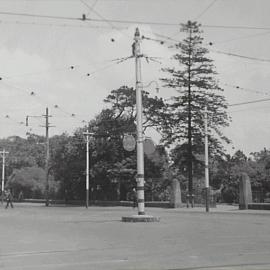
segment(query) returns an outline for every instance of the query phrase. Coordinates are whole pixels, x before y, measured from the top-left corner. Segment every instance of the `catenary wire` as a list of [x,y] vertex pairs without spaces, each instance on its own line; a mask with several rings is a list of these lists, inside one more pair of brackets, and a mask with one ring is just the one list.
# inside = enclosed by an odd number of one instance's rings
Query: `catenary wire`
[[236,85],[225,83],[219,83],[225,86],[227,86],[235,89],[244,91],[248,92],[252,92],[253,93],[265,95],[269,96],[270,94],[270,92],[264,91],[253,89],[242,87],[238,85]]
[[[126,24],[147,24],[151,25],[170,26],[180,26],[180,21],[179,23],[167,22],[147,21],[133,20],[128,20],[106,19],[99,19],[85,18],[85,21],[102,22],[106,22]],[[49,19],[65,20],[78,21],[83,21],[83,18],[70,17],[66,16],[61,16],[45,15],[39,14],[21,13],[2,11],[0,11],[0,14],[4,15],[13,16],[18,16],[31,17]],[[203,29],[204,28],[214,28],[212,29],[219,28],[228,29],[257,30],[270,30],[270,26],[252,26],[230,25],[218,25],[202,24]]]
[[[70,28],[90,29],[112,29],[112,27],[111,26],[97,25],[83,24],[77,25],[73,24],[69,24],[63,23],[64,24],[49,23],[31,22],[25,22],[17,20],[15,21],[6,21],[2,19],[0,20],[0,24],[9,24],[22,25],[41,26],[59,27]],[[118,29],[124,30],[129,29],[126,27],[118,27]]]
[[270,101],[270,98],[268,98],[264,99],[254,100],[243,102],[231,104],[228,105],[228,107],[239,106],[251,104],[263,102]]
[[266,31],[259,33],[255,34],[251,34],[243,36],[236,38],[234,38],[226,40],[215,42],[215,44],[222,44],[234,41],[242,40],[247,39],[253,38],[261,36],[268,35],[270,34],[270,31],[268,31],[264,32]]
[[198,20],[200,18],[214,5],[217,0],[214,0],[209,3],[211,4],[208,4],[206,8],[198,14],[194,20]]
[[267,59],[254,57],[243,55],[238,54],[234,53],[226,52],[218,50],[214,50],[210,49],[212,50],[209,49],[209,51],[220,54],[236,57],[245,59],[257,61],[262,62],[270,62],[270,59]]
[[[250,60],[261,62],[270,62],[270,59],[259,58],[250,56],[242,55],[234,53],[227,52],[218,50],[210,49],[209,48],[207,49],[211,52],[225,55],[240,58]],[[164,41],[158,39],[154,39],[149,37],[143,36],[143,39],[149,40],[161,43],[162,44],[164,44]],[[176,40],[172,40],[176,42],[180,42],[182,41]],[[169,40],[171,40],[171,38],[169,37],[166,38]]]

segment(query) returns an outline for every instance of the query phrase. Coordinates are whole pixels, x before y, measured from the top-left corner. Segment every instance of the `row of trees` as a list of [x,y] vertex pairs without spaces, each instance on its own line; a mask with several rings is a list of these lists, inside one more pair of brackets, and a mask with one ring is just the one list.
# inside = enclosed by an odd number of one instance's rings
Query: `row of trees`
[[[124,200],[128,199],[129,193],[136,184],[135,180],[136,168],[136,158],[135,151],[129,152],[125,151],[122,144],[123,132],[118,126],[126,122],[118,119],[103,117],[109,112],[105,109],[90,125],[90,127],[95,127],[95,136],[91,138],[90,145],[90,179],[91,199],[112,200]],[[50,197],[68,200],[82,200],[85,196],[85,187],[86,147],[85,139],[83,133],[87,127],[77,130],[72,136],[65,134],[54,136],[50,138],[50,156],[49,175]],[[46,139],[30,133],[26,139],[18,137],[10,137],[4,140],[0,140],[0,147],[9,149],[9,153],[6,165],[6,170],[8,177],[7,187],[12,187],[16,197],[22,190],[25,197],[32,198],[40,198],[44,197],[45,187],[45,173],[44,169],[45,149],[45,145],[39,143]],[[145,157],[146,183],[148,198],[157,200],[164,199],[168,180],[162,176],[168,168],[168,156],[163,146],[157,146],[154,153]]]
[[[247,171],[252,178],[253,186],[268,189],[268,151],[253,154],[251,159],[247,159],[242,152],[238,152],[232,156],[226,155],[223,145],[231,142],[222,133],[222,128],[228,126],[230,120],[226,112],[227,103],[218,84],[216,77],[216,71],[212,61],[208,56],[208,49],[203,46],[202,32],[198,23],[189,21],[182,26],[182,30],[187,33],[187,37],[181,42],[174,45],[174,67],[163,68],[164,75],[161,79],[165,87],[176,89],[177,95],[168,100],[151,96],[147,91],[143,92],[144,121],[143,125],[145,130],[150,127],[155,128],[162,136],[161,145],[157,146],[154,153],[145,157],[146,199],[167,199],[170,180],[175,177],[181,180],[182,189],[192,192],[194,188],[201,187],[201,183],[204,176],[204,164],[202,158],[204,151],[204,121],[203,110],[207,109],[209,121],[208,133],[209,141],[211,185],[217,189],[223,182],[225,187],[224,192],[227,201],[237,200],[237,185],[240,171]],[[135,186],[136,162],[136,156],[134,151],[128,152],[123,149],[122,142],[124,134],[131,134],[135,136],[136,126],[135,122],[136,116],[135,104],[136,98],[135,91],[132,87],[123,86],[118,89],[112,91],[104,100],[108,108],[103,110],[83,128],[78,128],[73,135],[63,134],[51,138],[50,179],[51,194],[67,200],[84,198],[85,182],[85,143],[83,133],[86,129],[95,134],[91,139],[90,151],[91,155],[91,193],[92,199],[127,199],[129,191]],[[31,133],[26,139],[11,137],[0,141],[0,147],[4,147],[10,151],[7,173],[10,177],[8,183],[18,189],[23,189],[31,196],[42,196],[44,189],[44,158],[44,138]]]
[[[99,122],[100,132],[96,131],[98,135],[92,138],[90,146],[91,158],[90,182],[91,194],[91,199],[112,200],[127,200],[132,187],[136,186],[135,180],[136,168],[136,156],[134,152],[128,152],[123,149],[121,133],[108,135],[109,129],[104,129],[107,122]],[[50,171],[50,197],[67,200],[83,200],[85,196],[85,142],[83,136],[84,129],[78,129],[74,135],[65,134],[54,136],[50,139],[51,148]],[[7,185],[13,188],[16,197],[22,190],[26,198],[44,198],[45,182],[44,162],[45,152],[44,145],[40,144],[45,138],[31,134],[25,139],[18,137],[10,137],[4,140],[0,140],[0,147],[9,148],[9,153],[6,166],[8,178]],[[266,195],[270,193],[270,150],[265,149],[260,152],[252,153],[249,158],[242,152],[238,151],[233,155],[217,155],[210,160],[210,183],[212,187],[218,189],[223,183],[223,201],[228,202],[236,202],[238,198],[238,184],[242,172],[246,172],[250,177],[253,190]],[[176,146],[169,156],[163,145],[158,145],[154,153],[145,157],[146,187],[146,200],[169,200],[169,188],[172,178],[180,179],[182,190],[188,189],[188,175],[185,157],[178,153],[182,153],[181,146]],[[194,189],[200,189],[203,185],[204,177],[203,173],[204,169],[203,161],[193,163]]]

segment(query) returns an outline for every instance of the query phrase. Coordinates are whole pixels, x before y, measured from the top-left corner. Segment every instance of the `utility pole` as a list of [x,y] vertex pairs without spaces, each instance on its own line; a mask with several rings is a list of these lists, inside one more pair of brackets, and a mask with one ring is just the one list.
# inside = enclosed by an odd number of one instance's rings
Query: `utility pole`
[[205,192],[206,212],[209,212],[209,197],[210,193],[209,186],[209,169],[208,152],[208,122],[207,107],[205,106],[204,120],[205,124]]
[[2,190],[1,199],[3,205],[4,196],[4,192],[5,180],[5,155],[9,153],[10,152],[5,151],[5,149],[2,149],[4,150],[0,152],[0,153],[2,156],[2,181],[1,192]]
[[89,159],[90,161],[89,156],[89,136],[93,135],[93,133],[90,133],[88,129],[87,132],[82,133],[85,135],[86,135],[86,208],[88,208],[89,204],[89,170],[90,164]]
[[143,138],[142,115],[142,92],[141,69],[141,58],[142,56],[140,46],[141,39],[139,30],[137,27],[134,36],[133,51],[133,55],[135,58],[135,64],[136,86],[136,113],[137,141],[137,173],[136,177],[137,185],[137,191],[138,211],[138,215],[145,215],[144,190],[144,157],[143,144],[144,136]]
[[188,66],[188,188],[187,203],[187,207],[189,207],[189,202],[193,208],[194,204],[193,185],[193,165],[192,144],[192,126],[191,101],[192,97],[191,96],[191,52],[192,50],[191,45],[192,29],[190,26],[189,31],[189,45]]
[[143,86],[141,76],[141,58],[144,56],[141,52],[140,44],[141,40],[140,33],[138,28],[136,28],[134,38],[134,42],[132,45],[132,53],[135,60],[135,66],[136,88],[136,119],[137,141],[137,173],[136,177],[137,187],[137,195],[138,211],[138,215],[133,215],[130,217],[122,217],[122,222],[157,222],[161,219],[159,217],[155,217],[145,214],[144,186],[144,150],[143,144],[144,140],[143,127],[142,96],[142,92]]
[[46,147],[45,154],[45,175],[46,179],[45,188],[45,205],[48,206],[49,206],[49,160],[50,156],[49,145],[49,128],[54,126],[50,126],[49,123],[49,117],[51,117],[51,115],[49,115],[49,111],[47,106],[46,110],[45,115],[39,116],[26,116],[26,126],[28,126],[29,122],[29,118],[32,117],[36,118],[45,117],[45,126],[41,126],[46,128],[46,139],[45,143]]
[[45,192],[46,202],[46,206],[49,206],[49,153],[50,155],[49,148],[49,117],[48,106],[46,109],[46,114],[44,115],[45,119],[46,137],[46,147],[45,162],[45,166],[46,184]]

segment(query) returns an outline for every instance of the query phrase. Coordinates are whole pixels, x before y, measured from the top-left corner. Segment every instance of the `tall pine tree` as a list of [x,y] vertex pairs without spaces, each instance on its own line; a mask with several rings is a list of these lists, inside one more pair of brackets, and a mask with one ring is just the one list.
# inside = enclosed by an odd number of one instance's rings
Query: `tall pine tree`
[[169,75],[162,79],[166,86],[176,90],[180,94],[172,98],[167,106],[167,116],[163,124],[164,141],[168,144],[176,143],[182,145],[187,145],[181,149],[186,149],[186,153],[182,153],[187,157],[188,190],[190,196],[193,192],[193,169],[192,165],[196,158],[196,154],[202,154],[204,141],[204,110],[207,106],[209,123],[209,141],[210,153],[214,154],[221,153],[223,149],[221,142],[223,141],[230,142],[221,132],[221,128],[229,125],[229,119],[226,111],[227,107],[227,103],[222,93],[223,89],[218,86],[217,75],[213,62],[208,56],[209,50],[202,46],[203,42],[202,32],[198,23],[189,21],[181,26],[181,31],[185,32],[188,36],[181,42],[174,45],[177,52],[173,57],[179,66],[171,68],[166,68],[162,69]]

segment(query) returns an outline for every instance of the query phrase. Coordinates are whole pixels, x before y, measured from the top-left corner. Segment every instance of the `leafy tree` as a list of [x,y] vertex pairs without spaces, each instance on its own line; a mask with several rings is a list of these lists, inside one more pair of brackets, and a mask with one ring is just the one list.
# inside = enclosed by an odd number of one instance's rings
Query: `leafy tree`
[[60,182],[59,196],[67,201],[70,200],[80,200],[84,199],[85,195],[85,165],[86,161],[85,154],[85,143],[84,139],[83,130],[79,128],[72,137],[64,133],[63,135],[57,136],[52,137],[50,141],[51,145],[51,158],[50,171],[56,180]]
[[[107,96],[103,101],[111,106],[111,111],[113,112],[115,119],[122,117],[127,120],[127,124],[131,124],[134,130],[132,130],[134,133],[135,129],[134,121],[136,120],[136,93],[135,89],[123,86],[116,90],[112,90],[110,95]],[[143,126],[144,130],[150,127],[160,127],[160,119],[164,113],[163,112],[165,104],[162,98],[155,97],[151,97],[149,93],[145,91],[142,91],[142,98],[144,118]]]
[[169,164],[169,160],[168,155],[163,145],[157,145],[154,153],[149,155],[145,155],[145,186],[146,200],[169,200],[169,190],[172,178],[173,177],[167,177],[169,169],[170,171]]
[[0,147],[1,149],[5,148],[9,153],[7,156],[6,171],[7,176],[10,175],[15,168],[18,169],[25,167],[33,167],[31,166],[43,167],[44,165],[45,150],[44,145],[41,143],[44,142],[44,138],[40,136],[32,134],[29,134],[27,138],[25,139],[18,136],[11,136],[5,139],[0,140]]
[[[45,173],[43,169],[42,168],[34,167],[23,167],[25,168],[18,169],[14,169],[12,174],[9,176],[6,187],[13,189],[15,196],[18,196],[19,192],[22,191],[24,195],[25,198],[43,198],[45,189]],[[57,185],[54,181],[50,181],[50,192],[52,193],[56,193],[57,191],[58,186]]]
[[259,172],[255,176],[253,180],[253,184],[255,188],[256,189],[261,191],[263,197],[267,196],[270,197],[270,151],[265,148],[263,148],[265,149],[259,152],[251,153],[252,158],[250,159],[257,165]]
[[213,185],[217,188],[222,184],[224,185],[223,194],[223,198],[225,202],[229,202],[238,201],[239,185],[239,181],[242,173],[245,172],[250,178],[253,194],[255,199],[261,200],[266,193],[270,191],[270,186],[269,171],[267,166],[270,159],[269,151],[265,150],[251,154],[251,158],[248,158],[243,152],[239,150],[235,152],[233,156],[228,155],[221,157],[215,157],[214,162],[211,163],[212,171],[211,177]]
[[[136,118],[135,105],[135,90],[124,86],[114,90],[104,100],[108,108],[101,111],[94,119],[89,122],[89,125],[77,130],[73,136],[64,136],[51,139],[52,147],[53,171],[55,178],[61,181],[61,192],[62,196],[66,194],[69,199],[83,199],[85,195],[85,144],[83,132],[87,130],[93,133],[90,145],[90,158],[91,162],[90,171],[90,186],[92,199],[107,199],[105,200],[119,199],[126,200],[128,193],[136,184],[135,178],[136,172],[136,158],[135,151],[128,152],[123,149],[123,136],[126,134],[135,134],[136,130],[135,120]],[[144,127],[158,125],[158,120],[157,112],[164,106],[163,101],[157,98],[151,98],[147,92],[143,92],[143,101],[145,105],[145,117]],[[154,179],[161,178],[162,172],[157,161],[153,162],[149,158],[145,157],[146,175],[146,181]],[[53,141],[57,143],[53,147]]]
[[65,133],[54,136],[50,139],[50,155],[49,174],[52,174],[56,180],[60,183],[59,193],[58,195],[66,200],[70,199],[74,199],[75,194],[74,189],[74,183],[76,183],[77,172],[77,168],[73,163],[82,163],[83,161],[79,161],[80,155],[78,155],[77,147],[77,143],[73,137]]
[[[103,109],[100,114],[90,121],[88,126],[77,129],[73,135],[63,134],[54,136],[50,138],[50,155],[49,174],[51,179],[50,184],[51,188],[57,186],[57,193],[53,195],[68,200],[84,200],[85,194],[86,146],[84,132],[88,130],[94,133],[90,142],[90,186],[92,199],[126,199],[129,190],[136,185],[135,177],[136,173],[136,151],[128,152],[123,149],[122,141],[125,134],[135,134],[136,129],[135,94],[135,89],[123,86],[116,90],[113,90],[109,96],[105,98],[105,103],[109,105],[107,109]],[[44,137],[38,136],[34,134],[29,134],[26,139],[15,136],[4,140],[0,140],[0,146],[5,147],[10,153],[7,171],[8,175],[12,175],[10,182],[17,190],[22,189],[26,192],[25,196],[41,196],[44,190],[40,187],[40,194],[33,193],[36,189],[37,183],[41,183],[42,177],[37,177],[37,171],[44,167],[45,153]],[[148,92],[143,92],[143,101],[145,108],[145,118],[144,127],[158,126],[158,112],[162,110],[163,103],[162,99],[154,98],[150,97]],[[153,181],[153,179],[160,181],[164,169],[162,163],[167,161],[162,157],[165,155],[159,148],[159,154],[156,154],[151,157],[145,157],[146,162],[146,181]],[[154,189],[160,184],[154,181]],[[19,182],[21,180],[23,185],[21,186]]]
[[229,125],[229,119],[226,111],[227,107],[227,103],[215,77],[216,73],[213,61],[208,56],[208,49],[202,46],[203,41],[202,32],[198,23],[189,21],[185,24],[182,24],[181,31],[187,33],[187,37],[181,42],[175,45],[176,52],[173,58],[179,65],[179,68],[171,67],[162,69],[169,75],[162,80],[167,87],[175,89],[180,94],[171,99],[166,108],[166,117],[163,117],[163,127],[164,141],[168,144],[176,143],[181,145],[186,143],[186,147],[182,148],[187,153],[183,154],[187,157],[187,166],[189,193],[192,193],[193,185],[193,162],[196,158],[195,153],[201,154],[203,149],[204,127],[204,108],[207,107],[207,111],[209,122],[209,126],[208,130],[209,136],[209,146],[211,155],[219,154],[223,153],[222,141],[230,142],[222,133],[221,128]]

